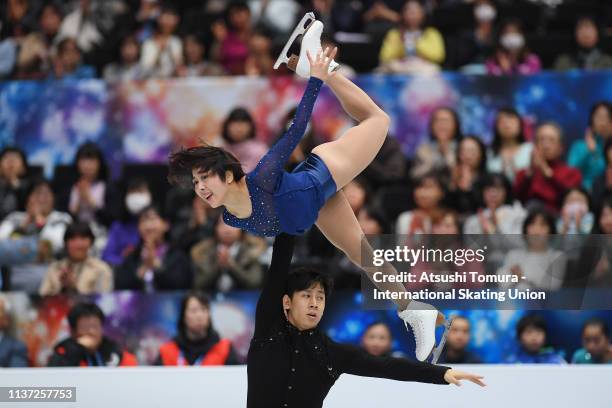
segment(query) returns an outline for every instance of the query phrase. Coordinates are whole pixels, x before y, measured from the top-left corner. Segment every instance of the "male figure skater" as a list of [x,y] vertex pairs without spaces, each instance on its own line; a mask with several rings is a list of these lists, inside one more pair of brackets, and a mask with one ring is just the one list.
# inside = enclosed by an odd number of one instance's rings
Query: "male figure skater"
[[413,381],[438,384],[460,384],[460,380],[469,380],[484,387],[481,376],[462,372],[443,366],[399,358],[371,356],[359,348],[334,342],[317,328],[322,317],[331,288],[331,282],[324,276],[310,269],[301,268],[290,274],[289,270],[293,253],[294,236],[280,233],[275,240],[271,264],[256,310],[255,331],[248,354],[248,391],[247,404],[248,408],[295,407],[311,408],[322,407],[323,401],[332,386],[342,373],[407,381]]

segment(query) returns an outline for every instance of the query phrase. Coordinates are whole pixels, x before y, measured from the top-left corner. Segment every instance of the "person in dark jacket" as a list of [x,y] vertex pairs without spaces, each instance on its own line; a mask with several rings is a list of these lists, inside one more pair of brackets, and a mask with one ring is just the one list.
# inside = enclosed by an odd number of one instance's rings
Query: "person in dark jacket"
[[92,303],[78,303],[69,311],[68,320],[72,336],[60,342],[54,347],[54,351],[48,363],[48,367],[80,367],[103,366],[138,366],[135,356],[125,350],[117,343],[104,335],[103,330],[105,315],[97,305]]
[[454,316],[452,322],[447,338],[446,346],[442,352],[438,361],[441,363],[452,364],[481,364],[482,362],[479,356],[474,353],[466,349],[470,341],[470,323],[468,319],[462,316]]
[[119,290],[143,290],[149,292],[156,290],[168,290],[191,289],[193,274],[190,259],[183,251],[174,247],[167,242],[166,237],[169,227],[168,223],[162,216],[159,210],[154,206],[147,206],[140,212],[138,219],[138,228],[140,236],[140,246],[126,258],[120,266],[115,269],[115,288]]
[[247,361],[248,385],[247,404],[248,408],[279,407],[321,407],[326,396],[337,379],[344,373],[365,376],[439,384],[460,384],[460,380],[466,379],[483,386],[482,377],[441,366],[399,358],[373,356],[358,347],[334,342],[318,328],[331,288],[331,281],[322,275],[308,268],[300,268],[289,274],[294,245],[294,237],[281,233],[275,240],[272,259],[267,278],[256,308],[255,332],[250,347]]
[[211,319],[209,298],[202,292],[193,291],[187,294],[182,300],[179,320],[177,325],[178,333],[175,337],[161,346],[158,357],[155,364],[167,366],[182,366],[189,365],[193,366],[226,365],[239,364],[238,358],[229,340],[220,337],[213,327]]

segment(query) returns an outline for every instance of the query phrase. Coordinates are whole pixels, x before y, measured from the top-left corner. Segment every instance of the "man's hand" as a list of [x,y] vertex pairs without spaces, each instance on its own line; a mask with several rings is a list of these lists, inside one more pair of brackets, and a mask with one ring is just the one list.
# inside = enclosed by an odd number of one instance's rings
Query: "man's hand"
[[456,385],[457,386],[462,386],[461,380],[467,380],[472,382],[483,387],[487,385],[481,380],[485,377],[478,375],[460,371],[453,369],[448,369],[444,375],[444,379],[447,383]]

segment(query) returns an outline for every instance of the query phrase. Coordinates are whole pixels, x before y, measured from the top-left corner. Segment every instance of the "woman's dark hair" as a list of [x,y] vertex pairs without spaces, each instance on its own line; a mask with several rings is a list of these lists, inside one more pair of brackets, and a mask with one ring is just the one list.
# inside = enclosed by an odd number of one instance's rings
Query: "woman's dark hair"
[[523,234],[527,234],[527,230],[528,226],[532,224],[538,217],[542,217],[545,221],[549,228],[549,233],[552,235],[556,234],[556,228],[555,219],[549,211],[544,208],[540,207],[541,208],[536,208],[530,211],[526,217],[523,223],[523,228],[522,230]]
[[99,168],[98,175],[96,181],[106,181],[108,174],[108,170],[104,156],[101,150],[98,145],[92,142],[87,142],[79,147],[75,156],[74,163],[74,167],[76,174],[79,174],[78,165],[79,160],[84,159],[96,159],[99,163]]
[[164,213],[158,205],[154,204],[150,204],[142,209],[138,214],[137,218],[139,222],[142,217],[144,217],[146,213],[151,212],[155,212],[161,219],[166,220],[165,214]]
[[506,19],[500,26],[497,37],[496,42],[496,50],[504,50],[504,48],[501,44],[501,39],[504,34],[505,30],[510,26],[514,26],[520,31],[524,38],[525,42],[519,54],[518,59],[520,62],[524,62],[530,52],[527,46],[526,42],[526,38],[522,23],[517,19]]
[[[189,300],[191,299],[195,299],[203,306],[210,311],[210,298],[203,292],[193,290],[195,291],[189,291],[183,298],[181,302],[179,318],[177,322],[177,330],[179,334],[185,335],[186,331],[185,314]],[[209,330],[212,325],[209,321]]]
[[529,314],[522,317],[519,321],[516,328],[517,339],[519,339],[525,330],[529,328],[535,328],[544,331],[544,332],[548,341],[548,332],[547,325],[545,319],[541,315],[535,314]]
[[23,163],[24,167],[24,172],[23,176],[25,176],[28,172],[29,167],[28,166],[27,158],[24,152],[20,148],[13,146],[9,146],[4,148],[0,151],[0,161],[3,161],[2,160],[6,154],[11,153],[17,154],[21,159]]
[[587,320],[583,325],[581,333],[584,334],[584,332],[588,326],[596,326],[600,327],[602,332],[606,338],[610,338],[610,332],[609,327],[606,321],[598,317],[592,317]]
[[526,139],[524,132],[524,125],[523,120],[521,116],[515,108],[509,107],[505,107],[497,111],[494,126],[494,137],[492,143],[492,149],[495,154],[499,154],[502,144],[502,137],[499,131],[499,121],[502,114],[514,116],[519,122],[519,132],[517,136],[519,144],[525,143]]
[[246,11],[252,13],[250,9],[247,2],[242,0],[231,0],[228,5],[225,11],[225,17],[224,15],[225,21],[227,26],[233,30],[236,28],[232,24],[230,17],[231,14],[240,11]]
[[90,239],[92,243],[95,241],[95,237],[91,229],[87,223],[80,222],[76,222],[69,225],[66,230],[64,236],[64,242],[65,244],[71,239],[75,237],[85,237]]
[[455,132],[453,136],[453,141],[459,142],[463,137],[461,129],[461,122],[459,116],[455,110],[449,107],[440,107],[433,111],[430,117],[428,127],[430,140],[435,141],[436,139],[433,130],[433,122],[436,115],[437,114],[442,111],[445,111],[451,114],[455,123]]
[[480,206],[484,208],[484,193],[485,189],[493,187],[498,187],[504,189],[506,196],[504,203],[509,205],[513,203],[513,199],[512,186],[510,182],[506,176],[500,173],[485,173],[482,177],[477,188],[478,188],[480,200]]
[[607,110],[608,114],[608,115],[612,120],[612,103],[608,101],[599,101],[592,106],[590,110],[589,117],[589,126],[593,127],[593,119],[595,114],[598,109],[603,107],[603,108]]
[[70,311],[67,318],[69,325],[72,330],[76,330],[79,319],[86,317],[98,317],[100,321],[103,325],[105,321],[105,316],[101,309],[97,305],[93,303],[77,303]]
[[381,229],[381,234],[391,234],[391,225],[386,216],[384,212],[379,209],[379,208],[372,205],[366,205],[360,210],[366,212],[369,218],[371,218],[377,222]]
[[27,201],[32,193],[40,187],[44,185],[46,185],[52,193],[53,195],[53,191],[51,183],[49,181],[42,177],[38,177],[33,180],[29,185],[25,193],[26,201]]
[[595,210],[595,222],[591,234],[605,234],[601,227],[601,222],[600,222],[603,211],[606,207],[612,209],[612,191],[607,190],[601,200],[601,201],[596,203],[597,208]]
[[232,122],[248,122],[251,128],[248,135],[247,134],[247,139],[251,139],[255,138],[256,132],[256,126],[255,122],[249,112],[245,108],[241,107],[237,107],[232,110],[226,118],[222,126],[222,136],[226,143],[232,144],[236,143],[231,138],[229,134],[229,127]]
[[434,169],[427,172],[418,178],[414,180],[413,195],[416,189],[423,186],[427,180],[432,180],[438,185],[441,190],[443,194],[440,204],[441,206],[445,205],[449,192],[448,186],[449,184],[449,180],[448,176],[445,171],[439,170]]
[[123,38],[120,44],[120,47],[118,47],[115,60],[119,61],[121,56],[121,50],[126,44],[131,43],[135,44],[138,50],[138,57],[136,58],[140,59],[141,51],[141,47],[135,35],[132,34],[127,36]]
[[286,290],[286,294],[292,297],[295,292],[302,291],[308,289],[317,283],[321,285],[325,293],[326,299],[328,299],[331,294],[333,287],[333,282],[329,277],[318,272],[313,269],[304,267],[300,267],[293,270],[289,275],[287,279]]
[[379,325],[383,326],[388,332],[391,337],[392,337],[392,333],[390,328],[388,324],[380,320],[377,320],[367,325],[364,330],[362,334],[362,337],[372,328]]
[[583,187],[577,186],[565,190],[562,196],[560,203],[563,204],[565,201],[568,195],[573,192],[577,192],[581,193],[586,199],[587,203],[587,205],[590,212],[592,209],[592,203],[591,198],[588,192]]
[[[466,140],[473,140],[477,145],[480,152],[481,159],[477,169],[481,175],[486,171],[487,163],[487,156],[486,147],[480,138],[474,135],[468,135],[463,137],[463,139],[459,142],[461,143]],[[460,160],[460,144],[457,149],[456,154],[457,164]]]
[[196,169],[201,172],[211,172],[217,175],[224,181],[227,170],[232,173],[235,181],[241,180],[245,175],[240,162],[234,155],[222,148],[207,145],[203,145],[180,150],[169,155],[169,174],[168,179],[171,184],[177,184],[185,186],[193,187],[192,178],[192,170]]

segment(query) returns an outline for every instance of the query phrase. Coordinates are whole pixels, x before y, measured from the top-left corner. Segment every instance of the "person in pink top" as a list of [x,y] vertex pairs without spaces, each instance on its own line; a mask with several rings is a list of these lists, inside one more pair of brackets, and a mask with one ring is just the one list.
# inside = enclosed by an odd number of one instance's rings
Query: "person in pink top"
[[256,139],[256,125],[252,117],[248,111],[240,106],[232,110],[224,121],[222,129],[223,147],[230,152],[240,160],[244,171],[248,172],[254,169],[262,157],[268,152],[269,148],[265,143]]
[[213,57],[218,63],[222,65],[226,72],[232,75],[244,75],[246,70],[245,67],[249,54],[249,42],[252,30],[251,19],[251,12],[246,2],[238,1],[229,5],[227,11],[227,26],[222,22],[217,22],[213,24],[212,30],[216,40],[212,50]]
[[530,52],[526,45],[525,37],[520,22],[516,21],[508,21],[502,27],[499,34],[496,50],[494,54],[486,63],[487,74],[495,75],[513,75],[511,74],[526,75],[535,74],[541,70],[541,63],[539,57],[535,54]]

